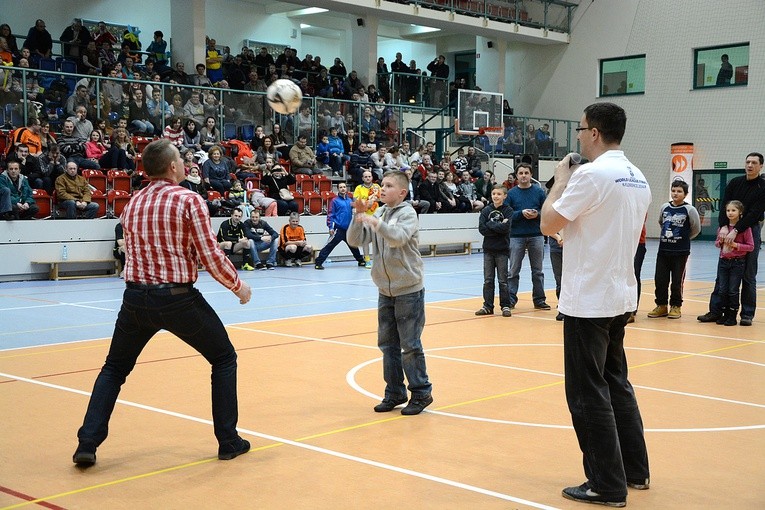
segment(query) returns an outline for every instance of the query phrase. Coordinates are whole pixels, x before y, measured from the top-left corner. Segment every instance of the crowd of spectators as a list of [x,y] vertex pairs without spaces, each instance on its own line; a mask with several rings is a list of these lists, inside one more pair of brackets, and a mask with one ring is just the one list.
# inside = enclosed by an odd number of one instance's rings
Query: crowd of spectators
[[[140,155],[134,137],[167,137],[180,149],[187,164],[188,186],[202,193],[214,190],[222,196],[208,201],[211,212],[226,214],[227,197],[233,184],[255,176],[265,188],[255,199],[266,214],[289,214],[298,208],[285,192],[294,183],[296,174],[346,176],[351,186],[362,184],[363,173],[370,170],[376,183],[387,170],[409,171],[412,179],[412,202],[430,205],[420,212],[466,212],[480,209],[489,197],[481,194],[471,182],[482,177],[479,159],[471,146],[466,156],[459,152],[453,161],[447,156],[435,166],[435,189],[429,175],[434,155],[432,142],[412,151],[406,141],[401,144],[389,134],[394,115],[389,101],[407,102],[418,93],[423,80],[408,81],[422,72],[412,59],[407,67],[400,52],[391,64],[392,76],[383,58],[378,59],[376,82],[364,86],[355,70],[348,71],[339,57],[326,69],[320,57],[307,54],[300,60],[295,49],[287,47],[275,59],[264,46],[257,53],[245,46],[237,56],[208,37],[205,62],[196,63],[194,74],[186,74],[184,62],[169,62],[164,34],[158,30],[144,53],[136,35],[126,29],[119,39],[102,21],[92,33],[77,19],[59,36],[64,58],[76,63],[78,74],[102,77],[98,89],[94,78],[84,77],[56,97],[49,94],[62,80],[55,79],[41,92],[42,72],[21,78],[19,72],[4,70],[0,103],[18,102],[24,96],[21,83],[27,84],[27,103],[38,98],[43,106],[29,109],[27,126],[13,126],[2,168],[12,161],[19,161],[19,172],[29,187],[57,193],[59,177],[71,178],[70,162],[79,177],[83,170],[119,169],[133,175],[133,186],[141,186]],[[8,25],[0,25],[0,56],[6,65],[34,70],[53,55],[53,40],[42,19],[37,19],[20,48]],[[233,94],[234,90],[262,92],[276,79],[291,79],[300,85],[304,95],[352,101],[314,112],[307,105],[295,116],[273,115],[262,95]],[[255,124],[249,145],[227,140],[217,122],[221,119]],[[94,214],[89,200],[74,200],[75,206],[67,209],[66,216]],[[441,55],[427,66],[434,77],[448,77],[448,68]],[[432,87],[437,104],[448,102],[445,85]],[[229,89],[226,101],[208,88]],[[47,104],[58,104],[59,117],[51,115]],[[279,120],[289,123],[296,128],[283,131]],[[14,203],[13,217],[34,216],[19,213]],[[51,133],[51,122],[55,122],[61,132]]]

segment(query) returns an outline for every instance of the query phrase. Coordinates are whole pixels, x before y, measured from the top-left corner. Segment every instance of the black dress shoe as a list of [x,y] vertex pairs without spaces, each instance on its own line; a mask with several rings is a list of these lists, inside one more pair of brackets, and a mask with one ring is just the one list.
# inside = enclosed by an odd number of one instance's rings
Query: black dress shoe
[[742,317],[739,324],[742,326],[751,326],[752,324],[752,318],[748,318]]
[[564,319],[564,314],[558,312],[556,316],[556,321],[563,321]]
[[535,309],[548,310],[552,309],[550,308],[552,307],[545,302],[539,302],[541,303],[536,303],[534,306]]
[[616,507],[626,507],[626,496],[618,497],[609,497],[598,494],[590,489],[588,483],[585,483],[577,487],[568,487],[562,490],[562,494],[564,498],[580,502]]
[[425,397],[412,398],[409,402],[408,405],[401,410],[401,415],[415,415],[419,414],[429,405],[433,402],[432,394]]
[[80,442],[73,456],[73,462],[80,467],[86,468],[96,464],[96,446],[91,442]]
[[407,402],[407,398],[403,397],[402,399],[394,399],[386,398],[379,404],[374,407],[374,411],[379,413],[384,412],[389,412],[399,405],[403,404]]
[[240,438],[238,440],[219,446],[218,457],[219,460],[230,460],[249,451],[251,446],[248,440]]

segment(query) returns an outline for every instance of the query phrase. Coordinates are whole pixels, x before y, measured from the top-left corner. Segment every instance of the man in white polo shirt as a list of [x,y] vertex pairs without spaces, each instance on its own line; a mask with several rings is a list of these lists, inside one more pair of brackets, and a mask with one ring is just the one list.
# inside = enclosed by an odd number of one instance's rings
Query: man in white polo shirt
[[569,154],[556,168],[554,184],[542,208],[541,231],[549,236],[563,230],[566,239],[559,310],[564,316],[564,351],[566,396],[574,427],[583,455],[586,483],[563,489],[563,497],[577,501],[618,507],[626,505],[627,487],[646,490],[649,485],[649,467],[642,420],[633,389],[627,378],[627,362],[623,346],[627,319],[637,306],[637,283],[634,273],[633,260],[646,212],[651,201],[650,188],[641,171],[626,158],[620,147],[626,124],[626,116],[623,108],[611,103],[597,103],[586,107],[577,129],[582,153],[591,163],[571,167]]

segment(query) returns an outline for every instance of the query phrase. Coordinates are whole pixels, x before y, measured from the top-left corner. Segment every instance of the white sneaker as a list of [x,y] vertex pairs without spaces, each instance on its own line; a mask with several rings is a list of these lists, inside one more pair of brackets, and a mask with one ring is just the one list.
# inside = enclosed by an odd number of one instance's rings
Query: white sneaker
[[287,259],[285,262],[285,267],[292,267],[293,265],[293,260],[291,259]]
[[302,265],[302,263],[299,259],[294,261],[294,266],[299,267],[303,266]]

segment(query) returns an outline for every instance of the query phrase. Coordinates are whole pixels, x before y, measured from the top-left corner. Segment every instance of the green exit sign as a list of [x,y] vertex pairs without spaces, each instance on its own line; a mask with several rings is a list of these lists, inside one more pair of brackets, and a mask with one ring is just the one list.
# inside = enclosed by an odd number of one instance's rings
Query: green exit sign
[[717,169],[727,169],[727,162],[714,162],[714,168]]

